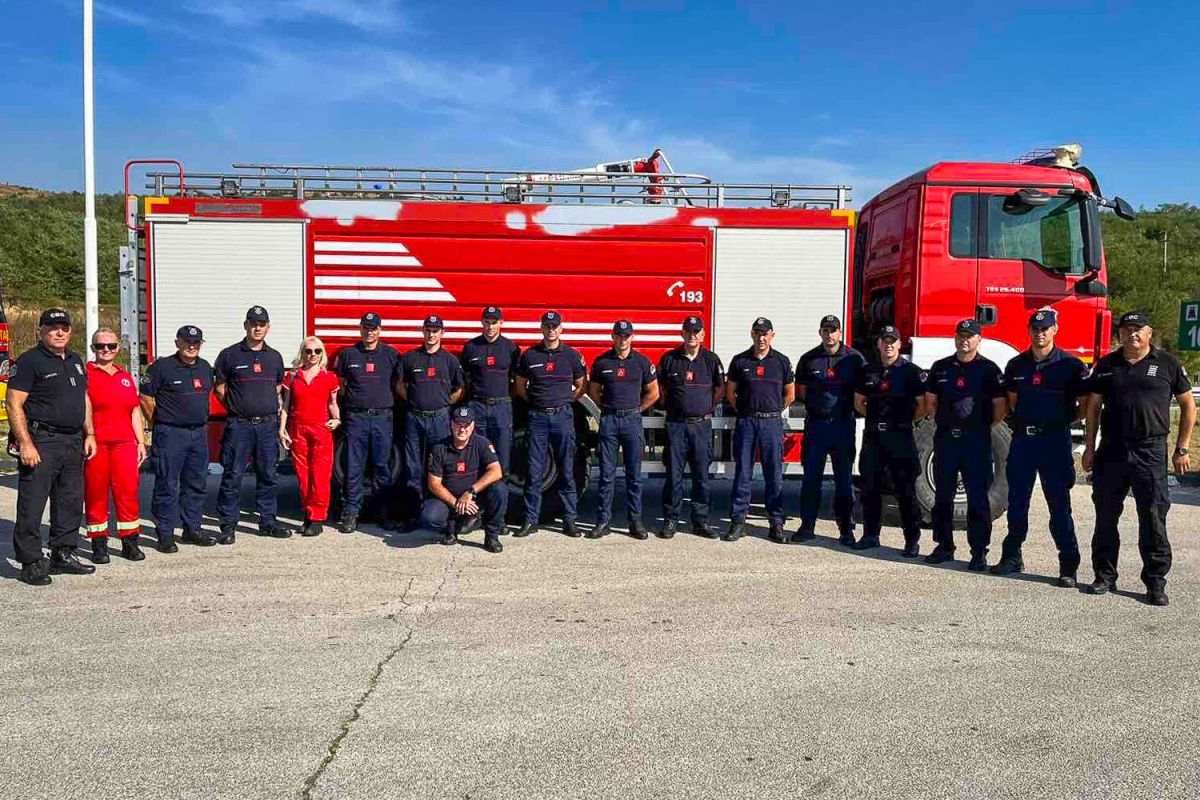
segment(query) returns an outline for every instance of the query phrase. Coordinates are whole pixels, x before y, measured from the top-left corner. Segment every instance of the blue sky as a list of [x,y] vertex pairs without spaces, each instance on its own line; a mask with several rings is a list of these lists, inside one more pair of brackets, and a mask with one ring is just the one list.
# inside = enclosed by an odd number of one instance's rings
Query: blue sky
[[[101,190],[118,191],[127,157],[178,157],[193,171],[222,169],[235,161],[564,169],[646,154],[662,146],[678,171],[711,173],[717,179],[851,183],[859,203],[895,180],[937,160],[1008,160],[1033,147],[1077,140],[1108,194],[1121,194],[1137,205],[1200,201],[1200,4],[1192,2],[1093,3],[955,2],[770,3],[346,0],[96,0],[98,182]],[[81,3],[68,0],[0,0],[0,181],[58,189],[82,188]]]

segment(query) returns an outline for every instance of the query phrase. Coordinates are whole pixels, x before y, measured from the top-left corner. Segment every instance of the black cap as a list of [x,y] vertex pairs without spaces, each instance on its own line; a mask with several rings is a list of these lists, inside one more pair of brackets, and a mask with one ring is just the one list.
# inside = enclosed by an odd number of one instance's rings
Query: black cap
[[895,326],[889,325],[885,325],[880,329],[878,337],[880,339],[891,339],[898,340],[901,338],[898,330]]
[[71,326],[70,316],[66,310],[59,308],[48,308],[41,313],[38,326],[61,325]]
[[546,311],[541,318],[541,324],[556,327],[562,324],[562,317],[557,311]]
[[203,342],[203,333],[198,327],[191,325],[185,325],[178,329],[176,338],[183,341],[191,343],[199,342]]
[[503,320],[503,314],[501,308],[494,306],[486,306],[482,312],[482,319],[486,320],[488,319]]
[[704,330],[704,325],[702,320],[698,316],[693,315],[686,317],[682,324],[682,330],[686,332],[698,332]]
[[1028,323],[1030,327],[1046,328],[1057,325],[1057,313],[1052,309],[1039,309],[1031,315]]
[[427,328],[440,330],[444,328],[444,324],[442,318],[439,316],[434,314],[430,314],[423,320],[423,328]]
[[752,331],[760,332],[773,331],[773,326],[770,320],[764,317],[757,317],[752,324]]
[[463,424],[475,422],[475,416],[473,410],[468,406],[459,406],[452,411],[451,418],[452,422]]
[[1139,327],[1149,326],[1150,322],[1146,314],[1139,311],[1130,311],[1122,315],[1119,320],[1118,327],[1124,327],[1128,325]]
[[256,305],[248,309],[246,313],[245,321],[257,323],[269,323],[270,319],[267,311],[264,307]]
[[957,335],[969,334],[970,335],[982,335],[982,329],[979,323],[975,319],[969,318],[960,321],[956,326],[955,330]]
[[379,328],[382,324],[382,320],[379,314],[375,312],[367,312],[360,318],[360,327]]
[[614,323],[612,331],[614,335],[628,336],[633,334],[633,324],[627,320],[620,320]]
[[836,316],[831,314],[825,316],[821,319],[819,327],[822,329],[827,328],[831,328],[837,330],[841,330],[841,324],[840,319]]

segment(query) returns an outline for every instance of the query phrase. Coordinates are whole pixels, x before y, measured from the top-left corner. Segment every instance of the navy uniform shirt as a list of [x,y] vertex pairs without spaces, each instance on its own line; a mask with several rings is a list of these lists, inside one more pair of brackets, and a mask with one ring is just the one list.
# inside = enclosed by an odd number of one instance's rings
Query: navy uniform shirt
[[527,392],[531,408],[558,408],[570,405],[574,399],[573,381],[587,377],[585,361],[577,351],[561,342],[554,350],[547,349],[544,342],[540,342],[521,354],[517,374],[527,379]]
[[216,385],[226,384],[224,403],[232,416],[249,417],[259,417],[277,414],[279,410],[278,386],[284,382],[285,372],[283,360],[279,352],[264,343],[260,350],[252,350],[243,340],[222,350],[215,362]]
[[606,409],[619,410],[636,409],[641,405],[642,390],[656,380],[656,368],[646,356],[632,348],[627,358],[620,358],[614,349],[601,354],[594,359],[590,374],[590,380],[601,386],[601,406]]
[[462,449],[455,448],[452,436],[446,438],[431,447],[427,459],[427,473],[440,476],[446,489],[457,498],[463,494],[487,469],[491,464],[499,462],[493,445],[484,437],[475,432]]
[[964,363],[954,355],[937,360],[929,371],[927,382],[927,392],[934,394],[938,399],[935,420],[939,428],[974,430],[989,430],[993,421],[993,399],[1006,396],[1001,370],[995,363],[977,353],[972,360]]
[[1076,400],[1084,391],[1084,382],[1088,372],[1086,365],[1076,356],[1054,347],[1044,360],[1038,362],[1029,349],[1010,359],[1005,369],[1004,380],[1006,391],[1016,395],[1016,404],[1013,411],[1013,427],[1019,432],[1030,426],[1048,430],[1068,428],[1076,417]]
[[40,343],[19,357],[9,370],[8,389],[26,392],[28,396],[23,407],[27,420],[63,428],[81,428],[85,425],[87,381],[84,363],[80,356],[68,348],[61,358],[51,349]]
[[154,422],[158,424],[188,426],[205,424],[209,418],[210,398],[214,385],[212,368],[206,360],[198,358],[189,366],[176,354],[156,359],[142,376],[139,390],[141,394],[155,398]]
[[330,370],[340,378],[347,406],[350,410],[391,409],[395,402],[394,385],[398,376],[400,354],[390,345],[379,342],[373,350],[367,350],[361,341],[339,351]]
[[714,407],[714,390],[723,387],[725,380],[725,372],[720,358],[712,351],[702,347],[694,359],[689,359],[682,345],[662,355],[659,366],[658,377],[665,402],[668,417],[674,419],[712,415]]
[[911,428],[918,402],[925,393],[926,373],[913,363],[902,357],[888,367],[877,361],[866,364],[861,371],[855,392],[864,396],[866,405],[866,428],[868,432],[876,430],[879,422],[898,429]]
[[469,399],[510,397],[510,387],[518,366],[520,350],[516,344],[502,335],[491,343],[482,334],[466,342],[459,359],[469,387]]
[[805,404],[807,417],[817,419],[835,418],[842,419],[852,419],[854,414],[853,393],[866,362],[860,352],[840,342],[838,349],[831,355],[822,345],[810,350],[801,357],[796,373],[796,385],[806,387]]
[[406,388],[408,403],[417,411],[436,411],[450,406],[450,394],[463,386],[464,381],[462,369],[457,359],[443,347],[430,354],[423,345],[404,354],[400,363],[402,374],[401,378]]
[[784,392],[787,385],[794,383],[795,378],[790,360],[772,347],[762,359],[756,357],[752,347],[734,357],[728,369],[728,379],[734,381],[737,391],[737,414],[741,416],[758,413],[782,412],[784,408]]
[[1190,391],[1191,387],[1186,370],[1173,355],[1152,345],[1149,354],[1136,364],[1130,364],[1124,357],[1120,348],[1097,361],[1085,391],[1100,395],[1103,401],[1100,424],[1102,440],[1131,442],[1167,436],[1170,429],[1170,402],[1175,396]]

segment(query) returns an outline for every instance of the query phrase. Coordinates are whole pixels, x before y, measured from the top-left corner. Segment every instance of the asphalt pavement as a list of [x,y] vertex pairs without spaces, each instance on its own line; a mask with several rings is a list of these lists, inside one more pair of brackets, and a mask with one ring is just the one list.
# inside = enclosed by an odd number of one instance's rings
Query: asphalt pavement
[[[259,538],[244,524],[236,545],[158,554],[145,535],[148,558],[139,564],[115,558],[91,576],[67,576],[40,590],[18,583],[10,545],[16,478],[0,480],[0,688],[0,796],[16,798],[777,798],[1199,798],[1200,792],[1198,613],[1200,488],[1177,487],[1169,523],[1176,554],[1165,610],[1141,603],[1134,510],[1126,506],[1119,594],[1095,597],[1053,586],[1056,563],[1040,498],[1035,500],[1024,576],[1001,578],[900,559],[898,530],[886,529],[883,549],[863,554],[840,549],[832,520],[821,519],[816,544],[780,546],[765,539],[765,521],[738,544],[681,536],[639,542],[619,533],[599,541],[569,539],[550,529],[524,540],[507,537],[502,555],[483,552],[480,532],[458,547],[441,547],[429,533],[385,534],[377,529],[286,541]],[[1089,486],[1072,491],[1086,562],[1093,520]],[[293,478],[284,482],[285,514],[297,514]],[[649,482],[648,512],[657,512],[661,482]],[[788,481],[788,512],[798,506],[798,483]],[[720,482],[716,508],[728,510],[728,483]]]

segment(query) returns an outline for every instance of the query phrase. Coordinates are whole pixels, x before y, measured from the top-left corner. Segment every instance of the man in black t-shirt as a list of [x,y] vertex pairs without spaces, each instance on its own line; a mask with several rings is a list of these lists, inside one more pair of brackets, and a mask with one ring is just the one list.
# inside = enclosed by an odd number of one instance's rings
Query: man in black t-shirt
[[421,508],[420,527],[443,533],[442,544],[454,545],[460,532],[464,532],[474,518],[482,515],[485,532],[484,550],[498,554],[503,549],[498,537],[503,528],[507,491],[504,474],[493,445],[484,437],[475,433],[475,414],[469,406],[460,406],[452,412],[450,436],[430,447],[426,467],[428,495]]
[[[1092,558],[1095,580],[1088,588],[1090,594],[1103,594],[1115,589],[1119,548],[1118,523],[1127,493],[1133,489],[1139,524],[1138,543],[1143,562],[1142,579],[1147,588],[1146,602],[1163,607],[1169,603],[1165,588],[1172,555],[1165,522],[1170,505],[1166,453],[1170,422],[1170,402],[1174,396],[1181,410],[1172,463],[1177,473],[1183,475],[1190,469],[1189,443],[1197,414],[1186,369],[1170,354],[1151,345],[1153,331],[1145,314],[1131,311],[1119,319],[1121,347],[1098,361],[1086,386],[1089,395],[1086,448],[1082,458],[1084,471],[1094,470],[1093,501],[1097,512],[1092,546]],[[1103,433],[1097,449],[1097,433]]]

